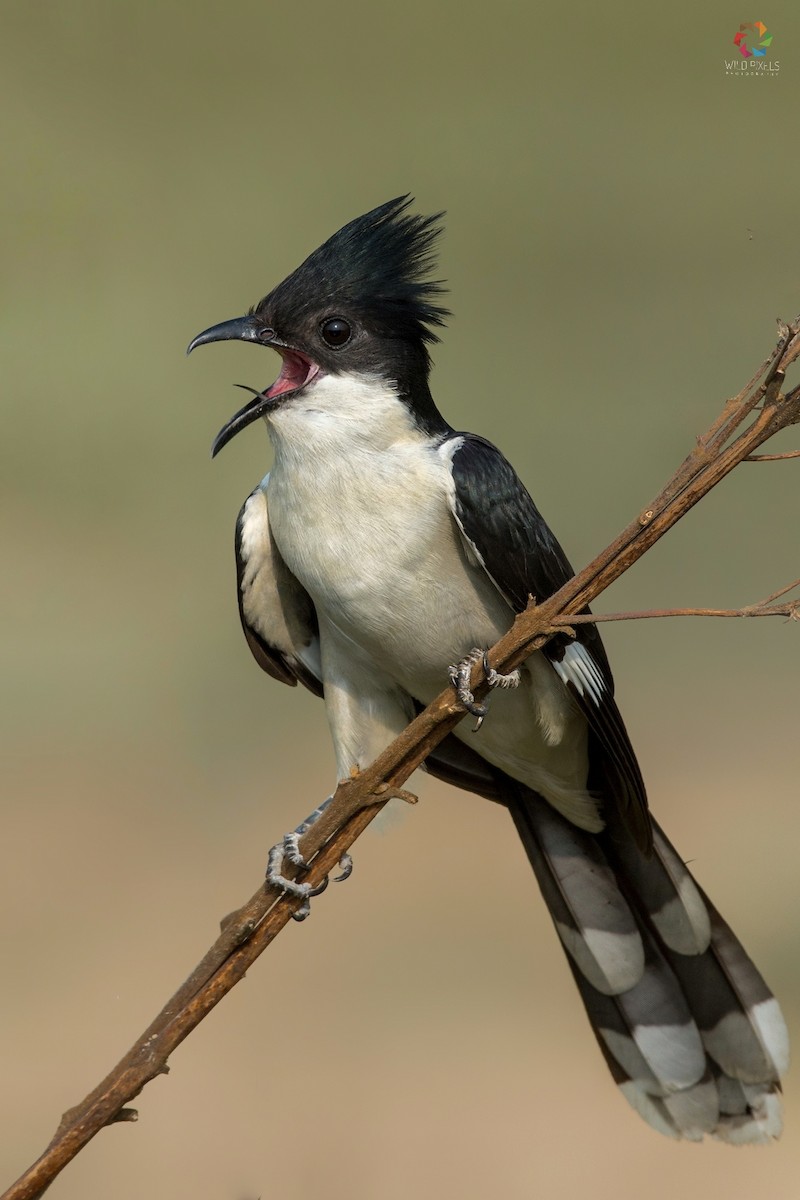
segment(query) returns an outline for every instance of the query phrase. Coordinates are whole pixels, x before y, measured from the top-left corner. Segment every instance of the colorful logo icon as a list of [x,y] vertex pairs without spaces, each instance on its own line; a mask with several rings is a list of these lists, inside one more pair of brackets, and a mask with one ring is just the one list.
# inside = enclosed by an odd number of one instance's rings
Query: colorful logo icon
[[[773,35],[767,32],[767,28],[761,21],[753,23],[744,23],[739,25],[739,32],[735,35],[733,40],[743,58],[762,58],[766,56],[767,50],[771,44]],[[748,48],[747,42],[749,34],[755,35],[750,39],[754,43],[752,51]]]

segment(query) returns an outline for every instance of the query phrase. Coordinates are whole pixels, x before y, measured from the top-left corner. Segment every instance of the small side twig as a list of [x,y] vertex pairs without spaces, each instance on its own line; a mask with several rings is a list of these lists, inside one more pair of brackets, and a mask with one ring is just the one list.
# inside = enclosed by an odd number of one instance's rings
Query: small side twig
[[792,451],[776,454],[756,454],[747,456],[744,461],[749,462],[760,462],[777,461],[798,458],[800,458],[800,451]]
[[778,598],[800,586],[800,578],[782,588],[763,600],[754,604],[735,609],[721,609],[690,607],[632,611],[603,614],[575,614],[568,617],[554,618],[553,627],[557,629],[583,624],[671,617],[686,617],[745,618],[771,616],[782,616],[788,619],[800,619],[800,599],[780,604],[772,603]]

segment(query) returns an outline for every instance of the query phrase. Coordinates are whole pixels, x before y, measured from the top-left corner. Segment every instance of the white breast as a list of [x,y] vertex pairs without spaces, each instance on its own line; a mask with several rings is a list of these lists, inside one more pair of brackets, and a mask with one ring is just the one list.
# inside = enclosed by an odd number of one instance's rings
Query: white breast
[[410,661],[431,678],[432,695],[441,689],[447,666],[475,644],[491,644],[510,623],[512,614],[480,569],[470,564],[448,506],[449,468],[425,435],[416,428],[406,407],[384,383],[326,378],[269,418],[276,457],[270,480],[270,519],[275,539],[288,565],[314,599],[318,612],[388,667],[402,669]]

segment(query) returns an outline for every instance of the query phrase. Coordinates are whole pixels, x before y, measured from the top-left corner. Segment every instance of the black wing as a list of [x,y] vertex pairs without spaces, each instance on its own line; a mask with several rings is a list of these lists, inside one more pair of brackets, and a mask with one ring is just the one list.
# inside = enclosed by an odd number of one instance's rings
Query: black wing
[[[575,574],[569,561],[510,464],[495,446],[474,434],[456,434],[452,453],[453,515],[467,545],[516,614],[524,610],[531,597],[540,602],[550,597]],[[551,640],[543,651],[589,721],[590,788],[617,806],[640,846],[647,851],[653,846],[645,787],[635,755],[614,698],[614,681],[600,636],[594,624],[578,625],[575,641],[561,635]]]

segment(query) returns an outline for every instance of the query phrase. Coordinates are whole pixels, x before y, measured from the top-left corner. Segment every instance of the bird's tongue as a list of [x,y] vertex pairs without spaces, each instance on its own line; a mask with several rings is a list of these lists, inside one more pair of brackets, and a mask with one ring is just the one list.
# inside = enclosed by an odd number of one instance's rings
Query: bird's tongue
[[307,382],[316,369],[312,363],[297,352],[281,350],[282,364],[281,372],[275,381],[263,394],[270,398],[275,398],[287,392],[297,390]]

